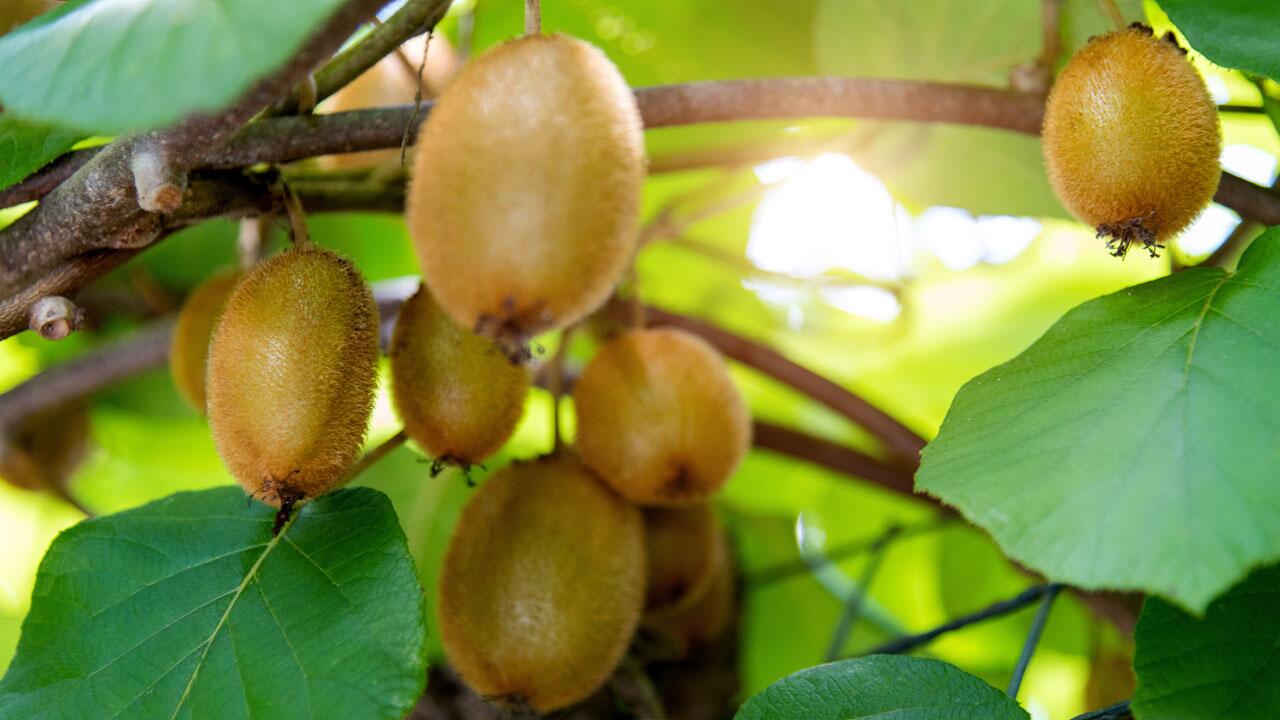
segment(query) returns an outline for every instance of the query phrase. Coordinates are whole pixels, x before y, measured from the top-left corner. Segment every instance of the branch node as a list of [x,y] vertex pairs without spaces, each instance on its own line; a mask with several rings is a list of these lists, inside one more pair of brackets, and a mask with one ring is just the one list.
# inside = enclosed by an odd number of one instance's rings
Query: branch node
[[187,183],[187,173],[174,166],[159,143],[147,141],[142,141],[134,147],[130,159],[130,166],[133,176],[139,207],[146,212],[168,215],[177,210],[181,204]]
[[55,295],[42,297],[33,304],[30,313],[30,328],[46,339],[54,341],[64,339],[74,331],[84,328],[85,318],[84,311],[67,298]]

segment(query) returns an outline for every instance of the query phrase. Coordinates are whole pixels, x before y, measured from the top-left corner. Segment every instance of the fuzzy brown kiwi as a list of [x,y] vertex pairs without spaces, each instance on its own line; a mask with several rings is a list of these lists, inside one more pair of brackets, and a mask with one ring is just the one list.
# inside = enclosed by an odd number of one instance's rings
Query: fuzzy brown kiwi
[[646,621],[650,616],[659,616],[677,608],[686,608],[698,602],[711,586],[725,554],[723,528],[708,504],[681,508],[648,508],[644,511],[647,569]]
[[499,704],[546,713],[580,701],[604,683],[621,660],[640,619],[645,592],[643,526],[639,510],[610,491],[571,455],[564,454],[506,467],[488,479],[464,509],[449,544],[440,575],[438,608],[442,640],[450,663],[473,690]]
[[531,372],[525,367],[511,364],[493,342],[460,327],[439,306],[423,286],[400,309],[390,349],[391,388],[394,404],[409,437],[437,461],[465,466],[480,462],[499,449],[510,436],[522,414],[525,399],[531,384]]
[[660,328],[628,331],[603,346],[584,369],[572,393],[578,417],[577,447],[584,461],[620,494],[638,504],[668,506],[702,503],[724,484],[749,449],[751,430],[749,414],[718,353],[699,338],[681,330]]
[[1193,220],[1214,196],[1220,176],[1221,133],[1217,109],[1202,79],[1172,38],[1156,38],[1148,27],[1138,25],[1093,39],[1074,55],[1055,82],[1048,98],[1043,125],[1043,148],[1048,177],[1059,199],[1073,215],[1096,229],[1099,237],[1106,237],[1113,254],[1122,257],[1135,241],[1155,256],[1158,250]]
[[498,46],[465,65],[440,97],[421,130],[407,201],[407,219],[425,281],[440,304],[458,324],[497,340],[516,359],[527,357],[527,341],[535,334],[573,324],[603,303],[620,280],[637,247],[637,220],[645,162],[641,122],[634,97],[618,70],[599,49],[573,38],[555,35],[523,37]]
[[673,606],[663,610],[646,614],[644,624],[646,630],[662,639],[676,655],[683,656],[697,648],[711,643],[720,638],[732,624],[736,610],[736,592],[733,560],[722,543],[721,556],[716,563],[708,589],[695,601],[686,605]]
[[329,491],[351,466],[361,446],[372,407],[379,350],[377,309],[368,285],[349,262],[324,249],[290,250],[260,263],[243,276],[228,299],[210,344],[207,381],[208,417],[218,452],[231,472],[251,495],[273,506],[287,508],[297,501]]
[[0,442],[0,478],[20,489],[58,491],[66,486],[68,480],[86,456],[89,448],[90,422],[88,408],[82,403],[73,403],[33,415],[25,419]]
[[206,404],[206,375],[208,351],[213,332],[225,304],[240,277],[238,272],[215,275],[207,280],[190,293],[178,316],[171,341],[169,360],[171,374],[178,393],[194,408],[203,414]]

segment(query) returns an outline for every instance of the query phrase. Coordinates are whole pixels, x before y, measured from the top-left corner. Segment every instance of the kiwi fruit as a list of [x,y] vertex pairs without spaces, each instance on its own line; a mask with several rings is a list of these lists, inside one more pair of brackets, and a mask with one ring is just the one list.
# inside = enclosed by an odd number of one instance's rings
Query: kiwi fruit
[[736,610],[736,593],[733,561],[721,543],[721,556],[716,563],[707,590],[692,603],[685,605],[675,605],[662,610],[647,613],[644,619],[645,630],[662,639],[677,656],[683,656],[720,638],[733,623]]
[[683,508],[648,508],[644,511],[647,570],[646,620],[652,616],[659,616],[677,608],[687,608],[699,601],[710,588],[725,554],[723,531],[712,509],[706,503]]
[[175,325],[170,348],[169,361],[172,378],[180,396],[201,413],[205,412],[206,396],[206,372],[208,352],[211,338],[218,319],[227,300],[239,279],[239,273],[226,273],[211,277],[190,293],[179,314]]
[[645,591],[643,522],[639,510],[610,491],[571,455],[564,453],[506,467],[490,477],[465,507],[452,536],[441,568],[438,609],[441,635],[447,657],[467,685],[481,695],[507,708],[550,712],[582,700],[602,685],[620,662],[640,620]]
[[536,334],[571,325],[601,305],[622,277],[637,248],[639,199],[646,167],[641,121],[634,97],[620,73],[601,51],[588,43],[561,35],[538,35],[512,40],[467,63],[442,94],[421,129],[407,200],[407,221],[425,281],[442,307],[458,324],[495,340],[516,360],[528,358],[527,341]]
[[320,495],[334,486],[351,466],[362,445],[373,403],[379,348],[379,315],[370,289],[350,262],[325,249],[296,249],[274,256],[249,270],[236,285],[215,328],[209,351],[207,382],[208,417],[218,451],[227,467],[251,495],[286,512],[298,501]]
[[637,504],[666,506],[691,505],[704,501],[724,484],[749,449],[751,429],[749,414],[718,353],[701,339],[686,332],[669,328],[627,331],[603,346],[585,367],[572,393],[579,421],[576,444],[583,460],[620,494]]
[[531,384],[531,373],[526,367],[511,364],[493,342],[460,327],[441,309],[424,286],[400,308],[390,348],[391,387],[394,404],[409,437],[438,462],[468,467],[495,453],[510,436],[522,414],[525,399]]
[[1221,131],[1217,109],[1203,81],[1171,35],[1157,39],[1147,26],[1137,25],[1092,39],[1072,57],[1050,90],[1043,123],[1043,152],[1049,179],[1060,201],[1075,217],[1095,228],[1115,255],[1122,257],[1135,241],[1155,256],[1165,243],[1193,221],[1214,196],[1220,176]]
[[68,405],[41,412],[27,417],[8,432],[0,445],[0,478],[17,488],[36,491],[43,490],[57,491],[65,487],[68,480],[87,455],[89,446],[90,424],[88,409],[83,403],[76,402]]

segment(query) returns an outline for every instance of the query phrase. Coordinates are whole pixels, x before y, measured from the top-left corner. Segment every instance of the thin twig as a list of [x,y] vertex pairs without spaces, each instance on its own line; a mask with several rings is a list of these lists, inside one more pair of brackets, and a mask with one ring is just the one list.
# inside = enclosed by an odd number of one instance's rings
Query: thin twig
[[948,633],[985,621],[1001,617],[1021,609],[1036,602],[1055,585],[1040,585],[1029,588],[1013,598],[995,603],[984,609],[958,618],[926,632],[896,639],[863,654],[865,655],[882,654],[900,654],[917,649]]
[[647,312],[650,324],[676,327],[699,335],[728,357],[743,363],[806,394],[865,428],[881,440],[896,455],[914,465],[925,442],[923,438],[887,413],[849,390],[820,375],[797,364],[770,348],[691,317],[674,314],[650,307]]
[[1053,584],[1046,589],[1025,641],[1018,661],[1014,669],[1010,683],[1007,690],[1007,695],[1016,700],[1027,668],[1034,653],[1047,622],[1053,603],[1063,587],[1058,584]]
[[[322,101],[347,85],[410,39],[424,32],[429,32],[448,10],[451,0],[409,0],[404,6],[384,22],[380,23],[372,29],[364,39],[341,52],[315,74],[317,101]],[[275,110],[276,114],[287,114],[297,109],[286,105]]]
[[409,438],[402,428],[401,430],[361,456],[340,482],[339,485],[344,485],[352,481],[365,471],[405,443]]
[[1123,14],[1115,0],[1098,0],[1101,9],[1107,14],[1116,30],[1123,30],[1128,24],[1125,19]]
[[1124,701],[1100,710],[1091,711],[1073,718],[1073,720],[1133,720],[1133,715],[1131,711],[1129,701]]
[[894,539],[900,536],[902,528],[895,525],[890,527],[876,539],[869,551],[870,555],[867,560],[862,573],[840,616],[825,658],[825,662],[832,662],[839,658],[861,614],[865,599],[887,549]]
[[561,332],[559,345],[548,363],[547,388],[551,396],[552,452],[558,452],[563,446],[563,441],[560,417],[560,407],[564,383],[564,363],[567,350],[574,328],[570,326]]
[[[871,550],[882,540],[882,534],[872,538],[865,538],[837,546],[817,557],[802,556],[796,559],[782,562],[756,570],[745,576],[744,583],[748,589],[755,590],[794,577],[817,571],[841,561]],[[947,515],[938,517],[913,525],[900,527],[897,537],[901,539],[936,531],[958,521],[958,517]]]

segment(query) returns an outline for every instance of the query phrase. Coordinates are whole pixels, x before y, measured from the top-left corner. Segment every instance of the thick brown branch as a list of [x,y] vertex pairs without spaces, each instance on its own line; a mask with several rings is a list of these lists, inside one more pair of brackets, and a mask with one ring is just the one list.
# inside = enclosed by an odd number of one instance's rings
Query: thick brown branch
[[753,442],[756,448],[768,450],[822,466],[839,473],[863,479],[894,492],[941,506],[933,497],[914,494],[913,468],[909,466],[894,466],[851,448],[779,425],[757,420],[754,424]]
[[[1036,97],[994,89],[908,81],[856,78],[776,78],[759,80],[711,82],[641,89],[636,92],[641,111],[648,127],[744,119],[833,116],[962,123],[1010,129],[1031,134],[1038,132],[1042,105]],[[143,247],[158,239],[165,228],[155,216],[139,211],[128,167],[128,142],[112,144],[46,197],[39,207],[0,233],[0,295],[10,295],[5,305],[39,296],[28,286],[39,281],[41,294],[71,292],[127,258],[90,262],[69,274],[64,266],[103,248],[126,250]],[[182,139],[183,147],[201,149],[178,157],[191,157],[197,167],[232,168],[260,162],[282,163],[316,155],[399,147],[414,110],[410,105],[314,117],[272,118],[255,123],[223,145],[210,144],[212,120],[192,121],[169,132]],[[1251,220],[1280,225],[1280,194],[1225,173],[1216,199]],[[331,26],[355,27],[362,9],[377,3],[355,0]],[[278,90],[306,75],[295,62],[264,85]],[[22,329],[3,320],[12,314],[0,309],[0,338]],[[243,118],[245,101],[228,111],[227,118]],[[312,46],[330,48],[336,41],[325,35],[326,42],[313,41]],[[250,93],[256,103],[266,91]],[[313,59],[318,53],[310,50],[303,55]],[[61,278],[60,283],[50,283],[51,275]]]
[[648,308],[647,315],[650,324],[677,327],[700,336],[717,348],[721,353],[776,379],[824,404],[865,428],[881,440],[893,453],[914,466],[925,443],[923,438],[877,407],[832,381],[797,364],[770,348],[697,319],[668,312],[654,308]]

